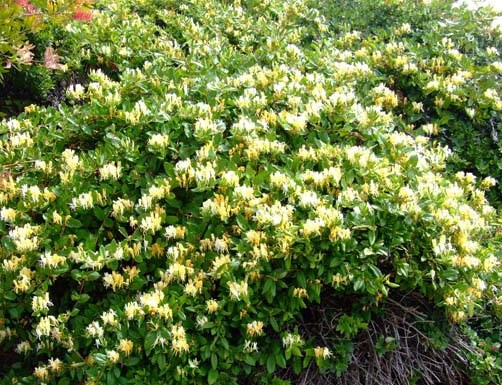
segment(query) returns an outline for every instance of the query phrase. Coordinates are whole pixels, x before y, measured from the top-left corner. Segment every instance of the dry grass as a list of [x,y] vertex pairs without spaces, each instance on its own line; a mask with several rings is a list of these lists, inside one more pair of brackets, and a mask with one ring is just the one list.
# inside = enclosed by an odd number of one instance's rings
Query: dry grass
[[[284,379],[288,379],[295,385],[422,385],[461,385],[469,383],[464,370],[467,364],[465,352],[472,349],[453,328],[449,331],[446,342],[441,348],[437,347],[433,340],[422,331],[431,318],[425,315],[432,309],[420,296],[414,294],[403,296],[398,300],[389,299],[382,314],[370,322],[367,329],[359,334],[355,339],[350,363],[347,370],[338,377],[333,373],[320,373],[314,362],[300,376],[295,376],[291,370],[286,370],[280,375]],[[339,317],[344,313],[344,309],[338,305],[335,300],[327,298],[320,306],[310,308],[301,329],[306,339],[312,338],[318,343],[330,347],[338,340],[334,332]],[[392,342],[394,348],[384,353],[377,348],[378,341],[385,338]]]

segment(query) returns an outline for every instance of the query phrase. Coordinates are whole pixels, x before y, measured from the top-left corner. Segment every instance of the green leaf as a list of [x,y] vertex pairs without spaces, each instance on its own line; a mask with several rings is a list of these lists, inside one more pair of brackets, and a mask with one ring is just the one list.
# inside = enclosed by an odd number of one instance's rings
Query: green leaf
[[152,350],[156,342],[158,337],[157,332],[149,332],[146,336],[145,338],[144,345],[145,350],[148,352]]
[[256,359],[253,357],[249,355],[246,355],[244,358],[244,362],[249,365],[251,366],[255,366],[256,362]]
[[296,375],[299,375],[301,372],[303,368],[302,364],[302,360],[300,359],[295,359],[293,362],[293,370]]
[[18,306],[7,309],[9,310],[10,317],[15,319],[19,319],[22,313],[22,307]]
[[363,279],[359,277],[359,278],[356,279],[353,286],[355,291],[358,291],[364,288],[365,287],[365,283]]
[[124,361],[124,364],[127,366],[133,366],[137,365],[140,361],[140,358],[138,357],[130,357]]
[[271,325],[275,332],[279,332],[280,330],[279,326],[275,318],[276,317],[271,316],[269,322],[270,320],[270,325]]
[[368,239],[370,246],[374,245],[376,236],[375,232],[370,230],[368,233]]
[[229,344],[226,338],[222,337],[221,339],[220,337],[220,342],[221,344],[225,350],[229,350],[230,348]]
[[304,288],[306,288],[307,284],[307,281],[305,275],[302,271],[298,271],[300,272],[297,272],[296,277],[299,287]]
[[216,353],[212,353],[211,356],[211,367],[216,370],[218,366],[218,357]]
[[101,208],[97,206],[96,205],[93,209],[93,212],[96,217],[99,221],[103,221],[103,220],[105,217],[105,211]]
[[72,218],[71,218],[66,222],[66,226],[70,228],[80,228],[82,225],[82,221],[81,223],[78,219]]
[[165,354],[160,353],[157,357],[157,363],[160,369],[163,370],[166,368],[166,358]]
[[106,382],[107,385],[115,385],[117,383],[117,379],[114,375],[113,371],[108,371],[106,378],[107,379]]
[[236,221],[238,225],[241,229],[245,230],[249,228],[249,224],[246,218],[242,215],[237,215],[236,217]]
[[100,279],[101,276],[99,272],[95,271],[91,271],[93,272],[84,273],[84,274],[83,278],[87,281],[94,281]]
[[286,361],[283,354],[281,353],[277,353],[275,356],[275,358],[276,362],[279,367],[284,368],[286,367]]
[[90,296],[90,295],[85,293],[79,294],[75,292],[71,294],[71,299],[76,302],[82,304],[88,302],[91,297]]
[[271,354],[271,355],[268,356],[266,363],[267,372],[270,374],[274,373],[276,367],[276,363],[275,356]]
[[96,362],[101,366],[105,366],[107,363],[107,358],[106,354],[102,353],[94,353],[93,356]]
[[214,370],[216,369],[211,368],[208,373],[208,384],[210,385],[215,384],[219,376],[218,371]]
[[272,279],[267,279],[265,282],[262,292],[269,303],[272,303],[276,293],[276,284],[274,280]]
[[166,216],[165,220],[166,224],[173,225],[178,223],[179,222],[179,218],[176,216]]

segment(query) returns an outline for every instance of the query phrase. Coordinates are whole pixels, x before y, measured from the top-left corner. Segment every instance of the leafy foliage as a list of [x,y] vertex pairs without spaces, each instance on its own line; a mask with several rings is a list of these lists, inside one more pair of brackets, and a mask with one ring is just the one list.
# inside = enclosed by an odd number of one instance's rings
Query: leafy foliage
[[31,101],[36,102],[42,102],[46,100],[51,90],[61,75],[53,74],[54,70],[64,71],[68,69],[67,65],[60,63],[60,58],[52,45],[57,44],[57,35],[56,30],[73,19],[85,22],[92,20],[92,14],[89,8],[93,0],[59,0],[55,1],[37,0],[4,0],[0,6],[0,90],[2,97],[0,104],[0,117],[13,111],[19,111]]
[[[89,69],[88,82],[69,85],[66,102],[56,107],[28,106],[23,114],[0,122],[0,354],[5,382],[31,383],[184,384],[232,384],[247,378],[266,384],[284,384],[278,373],[286,367],[298,373],[313,364],[323,372],[343,373],[349,367],[357,337],[372,325],[393,294],[417,292],[453,323],[462,323],[489,303],[500,307],[500,215],[484,197],[496,181],[463,172],[448,173],[451,149],[436,142],[433,137],[451,126],[440,119],[456,109],[472,108],[471,101],[478,103],[482,119],[499,119],[496,64],[473,65],[468,57],[454,58],[455,41],[439,39],[437,30],[416,31],[411,23],[379,36],[338,27],[335,10],[312,0],[220,1],[119,0],[96,3],[92,23],[69,23],[60,50],[70,68]],[[304,311],[327,295],[351,301],[337,318],[328,344],[301,332]],[[420,25],[432,25],[445,10],[439,3],[381,1],[382,7],[392,4],[410,16],[415,5],[421,9]],[[501,33],[484,23],[473,23],[477,33],[496,42]],[[378,355],[398,347],[381,336]],[[460,97],[468,85],[487,98]],[[455,23],[471,14],[458,9],[448,14]],[[497,376],[496,360],[481,369],[488,376]],[[434,69],[440,58],[452,60],[452,67]],[[440,88],[431,90],[428,83],[437,78]],[[444,90],[452,82],[459,87]]]

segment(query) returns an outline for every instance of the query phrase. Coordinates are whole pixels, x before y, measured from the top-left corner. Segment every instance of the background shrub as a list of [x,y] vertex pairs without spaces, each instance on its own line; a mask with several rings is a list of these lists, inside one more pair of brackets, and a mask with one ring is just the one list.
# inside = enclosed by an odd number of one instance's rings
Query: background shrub
[[64,25],[74,20],[81,22],[88,22],[93,18],[90,9],[92,0],[59,0],[55,1],[35,0],[5,0],[0,6],[0,91],[2,95],[0,102],[0,112],[1,116],[17,114],[26,106],[32,103],[43,104],[54,100],[54,96],[49,93],[58,85],[65,76],[59,72],[68,70],[68,66],[60,62],[60,58],[53,46],[58,46],[64,35],[61,30]]

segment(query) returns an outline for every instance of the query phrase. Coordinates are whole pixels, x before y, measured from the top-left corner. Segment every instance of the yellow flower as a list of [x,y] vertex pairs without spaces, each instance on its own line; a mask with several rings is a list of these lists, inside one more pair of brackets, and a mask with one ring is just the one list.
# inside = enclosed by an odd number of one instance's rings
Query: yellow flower
[[246,239],[250,244],[254,246],[258,246],[265,238],[265,233],[260,231],[250,230],[246,232]]
[[58,225],[62,225],[63,219],[61,215],[56,211],[54,211],[52,215],[53,221],[53,223]]
[[174,325],[171,327],[172,343],[172,348],[174,353],[177,354],[181,352],[185,352],[189,350],[189,346],[186,340],[186,336],[185,329],[180,325]]
[[66,261],[66,257],[58,255],[59,254],[52,254],[49,252],[45,252],[40,258],[40,265],[44,267],[55,268],[59,266],[64,264]]
[[33,276],[33,272],[29,269],[27,268],[23,268],[20,272],[17,280],[13,280],[14,288],[15,293],[26,292],[30,289],[31,285],[31,280]]
[[303,224],[303,228],[301,229],[301,233],[306,237],[308,237],[313,234],[316,235],[321,235],[321,231],[325,224],[324,220],[323,220],[319,218],[314,219],[316,220],[307,219],[305,223]]
[[129,209],[133,208],[133,202],[127,199],[124,199],[120,198],[113,202],[112,209],[112,214],[110,214],[114,217],[123,216],[124,212]]
[[163,291],[157,290],[152,293],[144,293],[144,294],[140,296],[140,303],[144,306],[148,307],[151,311],[156,311],[160,303],[163,299],[164,295]]
[[166,149],[169,143],[169,136],[166,134],[162,134],[156,133],[158,134],[155,134],[149,139],[148,144],[151,148],[155,150],[156,149],[161,150]]
[[293,293],[293,297],[300,298],[308,298],[308,293],[306,289],[304,288],[294,288]]
[[129,284],[139,275],[140,271],[140,270],[138,267],[134,266],[128,266],[123,269],[124,272],[128,277],[126,281],[127,284]]
[[119,341],[119,345],[118,348],[125,356],[129,356],[133,349],[134,345],[132,341],[128,339],[122,339]]
[[90,209],[94,207],[94,199],[91,193],[82,193],[77,197],[72,199],[70,206],[72,209],[81,208],[86,209]]
[[161,317],[167,320],[172,319],[173,314],[172,310],[168,304],[162,304],[156,311],[156,313]]
[[226,267],[230,265],[231,261],[229,255],[220,255],[213,260],[211,271],[211,274],[219,276],[222,274],[226,271]]
[[494,255],[489,255],[483,262],[483,270],[486,272],[492,272],[495,267],[499,265],[499,261],[498,260]]
[[189,280],[185,287],[185,293],[186,293],[191,296],[196,296],[196,295],[201,293],[203,285],[203,280],[200,276],[195,279],[189,279]]
[[169,267],[168,271],[167,271],[169,279],[170,280],[177,280],[181,282],[183,282],[186,280],[187,270],[186,266],[177,262],[173,262]]
[[130,320],[134,319],[136,316],[140,316],[144,315],[144,313],[140,305],[136,302],[130,302],[125,305],[125,309],[124,309],[127,319]]
[[61,163],[63,167],[69,171],[74,171],[78,168],[79,164],[79,160],[78,155],[75,155],[75,151],[70,149],[66,149],[62,154],[62,158],[63,158]]
[[49,372],[46,366],[39,366],[34,369],[34,373],[33,373],[36,378],[42,381],[44,381],[48,379],[49,377]]
[[333,355],[329,348],[325,347],[321,347],[319,346],[315,348],[314,349],[314,353],[316,358],[328,359],[329,358]]
[[161,229],[162,218],[161,217],[157,212],[152,212],[152,213],[144,218],[143,218],[141,222],[140,227],[143,231],[144,232],[150,231],[153,233]]
[[461,310],[459,310],[451,313],[451,317],[453,321],[458,322],[464,320],[466,316],[465,312]]
[[481,183],[481,188],[485,190],[486,190],[496,185],[497,181],[493,178],[491,177],[487,177],[483,179]]
[[263,334],[263,329],[264,325],[262,321],[254,321],[252,322],[247,324],[247,334],[253,337],[254,336],[258,336]]
[[49,368],[53,373],[59,373],[62,371],[63,367],[63,362],[58,358],[54,359],[52,358],[48,360],[49,366],[48,364]]
[[206,301],[206,307],[209,314],[215,313],[218,310],[219,306],[218,302],[216,300],[212,299]]
[[111,311],[105,312],[101,315],[101,319],[102,319],[104,325],[109,325],[115,327],[118,325],[118,321],[116,317],[116,312],[113,310],[109,310]]
[[37,333],[37,338],[39,339],[43,336],[47,336],[51,335],[52,327],[56,327],[58,324],[58,320],[53,316],[44,316],[46,317],[41,317],[40,320],[35,329],[36,335]]
[[15,219],[17,214],[16,210],[9,208],[3,207],[0,211],[0,219],[6,222],[14,222]]
[[182,352],[188,352],[189,348],[189,346],[185,338],[181,338],[177,339],[176,338],[172,340],[172,349],[174,354],[176,355]]
[[86,328],[86,332],[88,336],[98,338],[98,339],[102,338],[104,334],[104,330],[101,326],[97,321],[93,321],[93,322],[89,324]]

